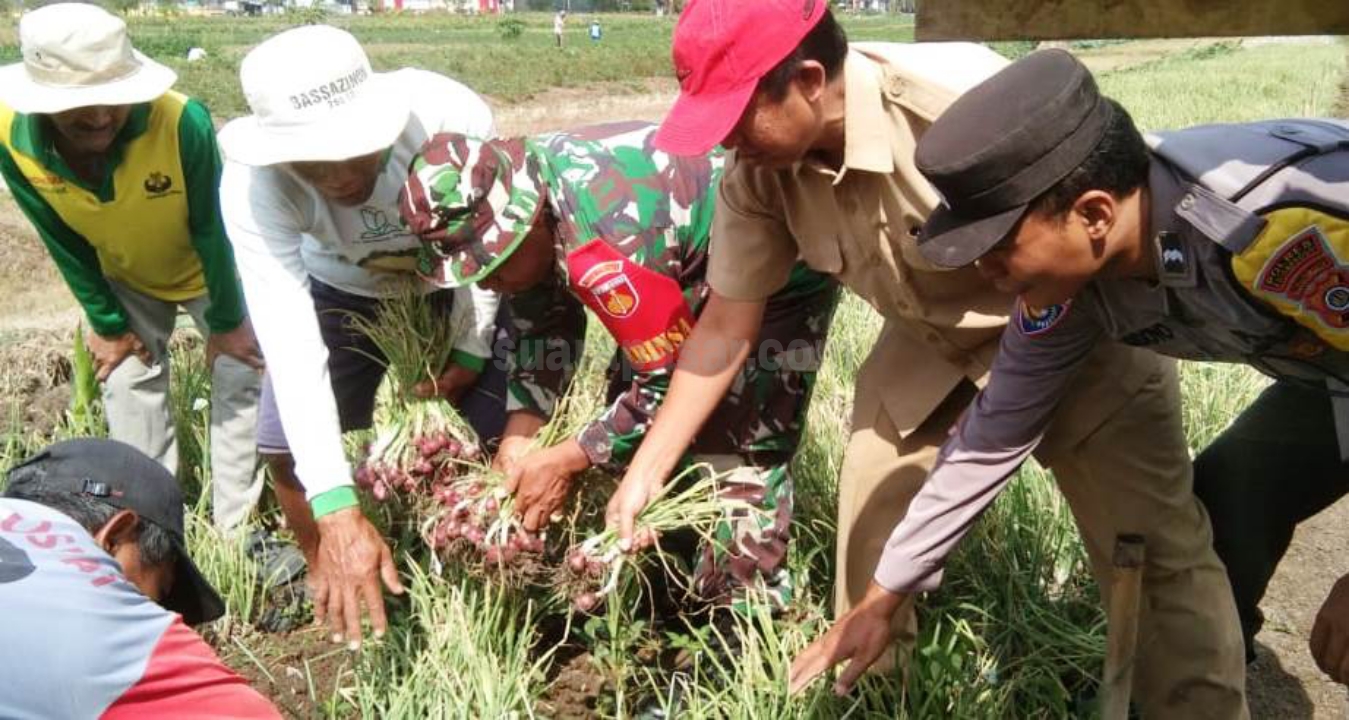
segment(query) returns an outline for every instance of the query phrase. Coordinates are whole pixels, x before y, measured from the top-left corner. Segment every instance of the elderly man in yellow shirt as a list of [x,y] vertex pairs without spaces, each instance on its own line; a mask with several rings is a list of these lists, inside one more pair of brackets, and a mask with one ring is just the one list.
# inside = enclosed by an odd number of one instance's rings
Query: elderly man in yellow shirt
[[34,10],[21,19],[19,33],[24,61],[0,68],[0,172],[19,207],[31,221],[87,317],[89,345],[102,382],[110,434],[177,471],[177,448],[170,396],[168,341],[181,307],[191,315],[205,338],[212,379],[210,450],[215,523],[230,528],[243,521],[261,492],[253,439],[262,360],[248,320],[232,252],[221,220],[217,191],[221,168],[211,116],[201,103],[171,90],[176,74],[132,49],[123,21],[95,5],[64,2]]

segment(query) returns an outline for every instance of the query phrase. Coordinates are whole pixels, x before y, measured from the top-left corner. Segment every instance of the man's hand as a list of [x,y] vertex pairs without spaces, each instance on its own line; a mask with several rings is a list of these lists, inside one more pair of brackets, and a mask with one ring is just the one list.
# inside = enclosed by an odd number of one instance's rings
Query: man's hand
[[611,498],[606,508],[606,525],[619,531],[619,548],[627,553],[645,548],[655,542],[655,536],[650,529],[636,529],[636,518],[661,491],[663,484],[660,476],[636,473],[630,468]]
[[86,341],[94,362],[97,382],[105,382],[114,370],[130,355],[136,355],[147,367],[153,364],[153,356],[135,333],[130,331],[114,336],[103,336],[91,331],[86,334]]
[[789,671],[789,692],[793,694],[800,692],[816,678],[844,660],[851,660],[834,683],[834,694],[842,696],[849,692],[856,681],[881,655],[890,645],[893,639],[891,621],[906,596],[886,590],[873,582],[862,601],[796,657]]
[[509,474],[511,467],[529,452],[535,438],[545,422],[543,418],[529,411],[517,410],[507,414],[507,420],[498,449],[493,458],[492,470],[505,474]]
[[428,380],[418,383],[413,389],[414,395],[424,399],[439,396],[452,404],[457,404],[462,395],[476,383],[479,376],[478,372],[454,363],[450,363],[441,375],[436,379],[434,383]]
[[1349,575],[1344,575],[1336,582],[1320,609],[1315,619],[1309,643],[1311,652],[1321,670],[1328,674],[1333,680],[1342,684],[1349,684]]
[[515,435],[511,436],[502,436],[498,449],[493,458],[492,469],[503,474],[509,475],[512,469],[522,458],[526,457],[533,442],[533,437]]
[[361,602],[369,613],[376,637],[382,637],[388,627],[380,585],[381,581],[393,594],[402,594],[404,590],[399,580],[390,549],[378,532],[356,506],[334,512],[318,519],[319,537],[318,565],[310,570],[316,620],[321,624],[326,618],[334,632],[334,641],[347,640],[351,649],[359,649],[361,637]]
[[264,362],[250,320],[246,318],[237,328],[228,332],[211,334],[206,343],[206,359],[208,368],[213,367],[215,359],[221,355],[230,356],[259,371],[264,370]]
[[516,512],[527,530],[535,532],[547,524],[552,515],[562,506],[571,488],[574,475],[590,467],[589,460],[578,442],[572,439],[558,445],[529,454],[511,464],[505,487],[516,496]]

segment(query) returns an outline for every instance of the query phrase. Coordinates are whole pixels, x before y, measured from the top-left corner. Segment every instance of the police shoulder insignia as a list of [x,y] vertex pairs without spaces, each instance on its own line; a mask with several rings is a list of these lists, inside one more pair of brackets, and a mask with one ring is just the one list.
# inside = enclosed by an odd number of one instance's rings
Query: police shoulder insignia
[[1036,308],[1029,305],[1022,299],[1018,299],[1016,324],[1021,333],[1027,336],[1035,336],[1045,334],[1061,322],[1067,315],[1071,307],[1072,300],[1042,308]]
[[1234,277],[1250,293],[1316,334],[1320,339],[1340,350],[1349,350],[1349,242],[1349,222],[1313,208],[1289,207],[1266,214],[1267,226],[1245,252],[1233,256],[1231,261]]

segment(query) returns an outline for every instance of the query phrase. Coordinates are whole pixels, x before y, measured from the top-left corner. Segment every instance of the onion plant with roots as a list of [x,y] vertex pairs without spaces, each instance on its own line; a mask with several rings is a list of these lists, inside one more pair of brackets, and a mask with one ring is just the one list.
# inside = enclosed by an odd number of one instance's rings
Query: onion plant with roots
[[420,382],[434,383],[448,364],[459,328],[454,327],[448,312],[444,312],[415,284],[408,283],[382,302],[372,318],[354,314],[348,317],[353,329],[366,335],[378,350],[386,367],[387,395],[376,418],[373,439],[355,477],[358,486],[368,491],[380,503],[398,495],[414,506],[426,498],[434,497],[466,468],[480,464],[484,455],[473,429],[449,404],[439,397],[418,398],[413,391]]
[[708,465],[697,464],[690,466],[669,481],[636,518],[637,527],[654,535],[653,547],[644,552],[623,552],[617,528],[608,527],[576,544],[569,551],[557,586],[577,611],[592,613],[603,600],[620,588],[625,575],[634,572],[639,579],[641,566],[656,562],[664,567],[669,577],[678,581],[680,576],[671,570],[668,555],[660,546],[660,536],[674,531],[692,531],[703,543],[716,543],[715,528],[718,522],[730,514],[764,513],[762,509],[743,501],[721,497],[719,491],[723,474],[716,474]]

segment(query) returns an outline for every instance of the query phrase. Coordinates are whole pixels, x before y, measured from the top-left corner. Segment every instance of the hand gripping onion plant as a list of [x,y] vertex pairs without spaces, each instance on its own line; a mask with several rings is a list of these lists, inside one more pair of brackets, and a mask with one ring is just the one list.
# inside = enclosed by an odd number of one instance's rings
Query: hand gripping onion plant
[[[573,546],[568,552],[558,587],[570,600],[573,607],[582,612],[592,612],[612,593],[622,585],[626,574],[638,570],[638,566],[654,559],[669,567],[659,543],[659,536],[677,530],[692,530],[705,542],[716,542],[715,529],[718,522],[729,513],[763,511],[748,503],[719,496],[720,477],[705,465],[693,465],[671,479],[636,518],[636,528],[653,532],[657,539],[655,546],[645,553],[625,553],[620,549],[617,529],[608,528]],[[702,476],[692,482],[687,481],[694,476]]]
[[368,336],[384,357],[389,394],[377,415],[368,454],[356,472],[356,483],[381,503],[397,496],[417,505],[419,498],[433,498],[467,467],[480,463],[483,454],[472,429],[447,402],[439,398],[419,399],[412,392],[418,382],[434,381],[446,367],[457,334],[446,312],[441,312],[430,297],[422,294],[416,285],[408,284],[398,293],[384,300],[373,318],[351,315],[352,328]]
[[[526,530],[515,510],[515,497],[505,489],[506,476],[482,463],[475,463],[435,492],[436,508],[423,526],[423,535],[441,557],[467,567],[487,570],[499,581],[521,586],[545,578],[549,571],[540,559],[545,549],[546,530],[536,534]],[[581,402],[573,389],[559,400],[552,419],[536,436],[532,448],[546,447],[574,435],[583,423],[578,419],[584,411],[578,406]]]

